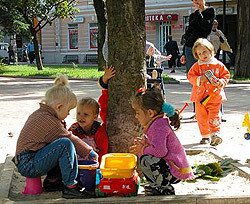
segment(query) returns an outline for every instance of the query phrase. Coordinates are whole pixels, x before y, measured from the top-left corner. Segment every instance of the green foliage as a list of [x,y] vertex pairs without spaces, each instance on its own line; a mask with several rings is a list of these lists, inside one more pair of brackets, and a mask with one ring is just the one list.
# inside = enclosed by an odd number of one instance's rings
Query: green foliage
[[205,179],[213,181],[219,181],[220,177],[225,176],[232,171],[232,167],[231,169],[230,164],[236,162],[235,160],[229,159],[224,159],[223,161],[210,163],[205,165],[205,164],[196,165],[192,167],[194,172],[195,178],[188,182],[195,182],[197,178]]
[[[65,18],[69,17],[69,18],[73,19],[76,13],[80,10],[74,7],[78,1],[74,0],[45,0],[41,1],[33,0],[0,0],[0,23],[5,29],[9,31],[9,33],[13,33],[17,34],[20,32],[26,31],[33,32],[32,35],[40,30],[47,24],[52,24],[53,20],[57,18]],[[38,25],[35,30],[34,20],[36,17],[38,20]]]
[[162,74],[162,76],[164,83],[171,81],[174,82],[172,81],[177,81],[173,78],[172,78],[165,74]]
[[75,66],[69,65],[56,65],[44,66],[43,70],[37,70],[35,65],[30,66],[30,65],[7,65],[3,68],[0,68],[0,74],[4,75],[19,76],[23,76],[38,77],[42,76],[47,77],[54,77],[58,76],[59,73],[64,74],[65,74],[69,77],[74,78],[98,78],[104,74],[104,72],[102,71],[98,71],[98,67],[92,66],[94,67],[82,66],[78,65],[74,67]]
[[234,75],[234,70],[230,70],[230,79],[231,79],[239,81],[250,81],[250,78],[239,78]]

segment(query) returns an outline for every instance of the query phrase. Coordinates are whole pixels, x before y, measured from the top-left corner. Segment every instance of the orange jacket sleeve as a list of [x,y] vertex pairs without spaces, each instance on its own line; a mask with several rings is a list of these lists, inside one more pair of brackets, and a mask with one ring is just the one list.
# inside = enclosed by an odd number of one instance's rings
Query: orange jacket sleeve
[[199,69],[198,62],[196,62],[191,68],[188,73],[188,76],[187,77],[190,82],[193,86],[197,86],[198,85],[197,83],[198,79],[201,75],[199,71]]

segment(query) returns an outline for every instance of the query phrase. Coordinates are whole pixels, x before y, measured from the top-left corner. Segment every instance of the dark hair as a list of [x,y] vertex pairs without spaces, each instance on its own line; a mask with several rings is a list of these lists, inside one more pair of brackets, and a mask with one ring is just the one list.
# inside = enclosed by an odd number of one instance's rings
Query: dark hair
[[[159,115],[164,113],[162,109],[162,107],[165,102],[162,92],[160,89],[155,87],[156,88],[149,88],[144,91],[136,93],[137,94],[133,97],[132,98],[132,105],[134,106],[138,106],[143,110],[150,110],[148,109],[154,110],[156,111],[156,115]],[[168,116],[170,120],[170,125],[174,127],[176,131],[180,126],[180,121],[179,114],[178,110],[175,110],[173,116]]]

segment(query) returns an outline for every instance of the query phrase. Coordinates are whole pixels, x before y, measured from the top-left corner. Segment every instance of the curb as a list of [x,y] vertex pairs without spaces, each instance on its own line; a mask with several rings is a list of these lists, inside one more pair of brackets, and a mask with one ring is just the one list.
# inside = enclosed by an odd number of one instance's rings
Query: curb
[[7,156],[5,161],[1,176],[0,177],[0,201],[2,201],[6,199],[8,199],[9,195],[10,187],[11,187],[11,183],[14,171],[14,165],[12,161],[11,162],[12,156]]

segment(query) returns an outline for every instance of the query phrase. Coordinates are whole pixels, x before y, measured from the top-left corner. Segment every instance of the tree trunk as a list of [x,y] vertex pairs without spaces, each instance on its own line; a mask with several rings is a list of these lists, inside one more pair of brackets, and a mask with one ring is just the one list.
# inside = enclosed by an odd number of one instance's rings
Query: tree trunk
[[249,68],[250,60],[250,26],[249,22],[250,16],[250,1],[242,0],[238,0],[238,42],[236,56],[235,70],[234,77],[239,78],[250,78],[250,66]]
[[105,61],[102,52],[103,45],[105,40],[106,23],[107,21],[105,15],[106,11],[105,10],[105,4],[103,0],[94,0],[94,6],[97,17],[98,23],[98,70],[103,70],[104,65],[105,67]]
[[107,129],[109,140],[109,152],[128,152],[130,147],[133,143],[134,138],[138,136],[140,127],[135,117],[135,113],[131,106],[130,101],[131,96],[134,95],[139,88],[145,85],[145,76],[146,70],[144,58],[145,56],[145,0],[107,0],[106,2],[108,18],[108,47],[109,65],[113,65],[116,70],[116,76],[109,81],[109,95],[107,121]]
[[41,58],[40,51],[37,39],[37,33],[33,27],[32,25],[32,28],[30,28],[31,33],[33,37],[34,48],[35,52],[35,56],[37,68],[39,70],[43,70],[43,66]]

